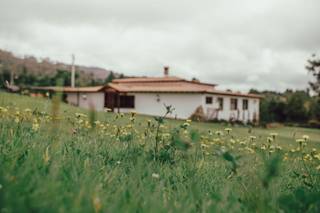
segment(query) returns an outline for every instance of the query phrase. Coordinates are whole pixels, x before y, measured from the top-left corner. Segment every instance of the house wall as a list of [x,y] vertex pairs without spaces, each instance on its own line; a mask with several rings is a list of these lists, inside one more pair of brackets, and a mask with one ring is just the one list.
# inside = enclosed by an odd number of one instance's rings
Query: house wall
[[67,102],[73,105],[88,109],[92,106],[98,111],[102,111],[104,108],[104,102],[105,96],[103,92],[96,92],[94,93],[66,93],[67,97]]
[[[130,93],[126,95],[135,95],[135,108],[121,108],[119,112],[126,112],[135,111],[142,114],[160,116],[166,112],[164,105],[171,105],[175,108],[174,113],[168,117],[183,119],[188,119],[195,111],[199,106],[203,107],[204,112],[208,119],[228,120],[232,119],[246,122],[260,119],[259,118],[259,99],[235,96],[230,96],[206,94],[170,93],[161,93],[157,94],[153,93]],[[101,111],[104,109],[105,96],[103,92],[99,92],[95,93],[79,93],[79,106],[85,108],[89,109],[91,104],[93,104],[96,110]],[[78,102],[78,93],[67,93],[67,102],[76,106]],[[238,99],[238,110],[231,110],[231,98],[235,98]],[[223,98],[224,102],[223,110],[217,110],[218,106],[218,99],[219,97]],[[243,99],[248,99],[248,110],[243,110]],[[206,97],[208,96],[213,98],[213,104],[206,104]]]
[[[253,98],[234,96],[215,95],[205,94],[207,95],[203,95],[203,102],[204,110],[206,113],[209,119],[228,120],[232,119],[241,121],[246,122],[255,120],[259,121],[259,101],[261,101],[257,98]],[[234,98],[238,100],[238,105],[237,110],[231,110],[231,99]],[[223,98],[224,102],[223,110],[217,110],[218,108],[218,99],[219,97]],[[243,110],[243,99],[247,99],[248,101],[248,110]],[[213,103],[211,104],[206,104],[206,97],[208,96],[213,98]]]
[[126,112],[135,111],[142,114],[160,116],[165,114],[166,110],[164,104],[168,105],[172,105],[175,109],[172,115],[167,116],[170,117],[175,118],[185,119],[189,118],[192,113],[202,104],[202,95],[200,94],[168,93],[161,93],[157,94],[153,93],[137,93],[133,94],[126,94],[135,96],[135,109],[120,109],[121,112]]

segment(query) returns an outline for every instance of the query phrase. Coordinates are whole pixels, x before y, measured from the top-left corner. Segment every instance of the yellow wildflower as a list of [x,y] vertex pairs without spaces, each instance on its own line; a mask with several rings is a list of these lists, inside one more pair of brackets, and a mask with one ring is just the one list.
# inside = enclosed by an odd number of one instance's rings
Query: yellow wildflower
[[100,198],[97,196],[93,196],[92,201],[92,202],[95,212],[100,212],[101,208],[102,208],[102,204]]
[[305,141],[309,140],[309,136],[307,135],[303,135],[302,137]]
[[161,178],[160,177],[160,175],[156,173],[153,173],[152,176],[152,178],[157,179]]
[[225,132],[226,130],[227,134],[231,134],[229,133],[233,130],[230,128],[225,128]]

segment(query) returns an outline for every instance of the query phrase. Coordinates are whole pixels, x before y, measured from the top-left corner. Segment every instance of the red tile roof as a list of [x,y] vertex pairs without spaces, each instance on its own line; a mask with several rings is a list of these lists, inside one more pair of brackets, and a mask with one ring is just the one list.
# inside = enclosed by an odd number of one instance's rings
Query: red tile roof
[[198,81],[189,81],[181,78],[173,77],[167,77],[157,78],[151,77],[153,78],[133,78],[119,79],[115,80],[108,84],[108,87],[113,89],[119,92],[128,93],[189,93],[205,93],[222,95],[233,96],[238,96],[256,98],[261,98],[263,97],[258,95],[252,94],[246,94],[221,91],[215,89],[215,84],[202,83]]
[[141,77],[139,78],[133,78],[115,79],[110,83],[104,86],[86,87],[78,87],[74,88],[70,87],[32,87],[31,89],[39,90],[56,91],[72,93],[77,92],[98,92],[108,90],[114,90],[121,93],[202,93],[222,95],[233,96],[249,97],[254,98],[262,98],[262,96],[254,94],[248,94],[238,93],[226,91],[220,91],[215,89],[216,84],[210,84],[204,83],[197,81],[189,81],[181,78],[175,77]]
[[32,87],[29,89],[36,90],[52,91],[65,92],[71,92],[69,93],[78,92],[96,92],[103,91],[103,89],[107,86],[94,86],[92,87]]
[[184,79],[176,77],[170,76],[171,77],[167,76],[169,77],[136,77],[130,78],[116,79],[111,82],[116,83],[137,83],[154,82],[170,82],[185,81]]

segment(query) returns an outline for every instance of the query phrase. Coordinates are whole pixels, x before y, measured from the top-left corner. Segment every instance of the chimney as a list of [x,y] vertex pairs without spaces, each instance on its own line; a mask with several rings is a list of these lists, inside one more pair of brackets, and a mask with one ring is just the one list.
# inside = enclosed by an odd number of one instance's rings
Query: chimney
[[164,76],[167,77],[169,76],[169,66],[164,66]]

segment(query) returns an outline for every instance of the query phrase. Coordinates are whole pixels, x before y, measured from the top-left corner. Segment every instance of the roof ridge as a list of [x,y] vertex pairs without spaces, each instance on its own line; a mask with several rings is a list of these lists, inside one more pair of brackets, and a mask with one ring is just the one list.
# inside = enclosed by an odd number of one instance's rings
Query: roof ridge
[[133,83],[150,82],[172,82],[185,81],[185,79],[173,76],[168,76],[170,77],[133,77],[120,79],[116,79],[111,82],[113,83]]

